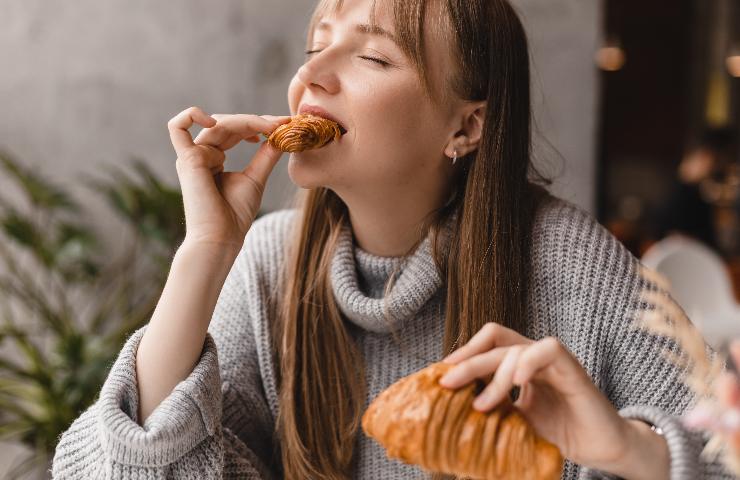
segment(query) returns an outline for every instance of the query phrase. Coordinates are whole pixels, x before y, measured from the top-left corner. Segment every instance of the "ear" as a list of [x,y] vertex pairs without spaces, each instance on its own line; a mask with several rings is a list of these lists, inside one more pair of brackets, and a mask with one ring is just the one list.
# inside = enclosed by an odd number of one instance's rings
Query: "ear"
[[452,158],[457,150],[457,156],[462,157],[478,149],[481,137],[486,113],[487,101],[479,101],[477,102],[466,102],[462,107],[457,117],[460,121],[456,125],[457,130],[453,134],[447,144],[444,152],[446,156]]

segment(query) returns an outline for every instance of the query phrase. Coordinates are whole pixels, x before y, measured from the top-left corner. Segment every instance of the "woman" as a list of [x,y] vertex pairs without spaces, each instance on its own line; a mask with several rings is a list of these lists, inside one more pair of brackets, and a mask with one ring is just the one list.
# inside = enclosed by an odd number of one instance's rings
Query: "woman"
[[[128,339],[96,403],[77,420],[59,442],[52,471],[59,478],[426,478],[421,469],[389,460],[379,446],[359,432],[359,418],[370,400],[393,382],[458,349],[446,360],[460,365],[443,382],[450,389],[496,372],[475,408],[490,410],[515,384],[522,387],[517,403],[535,428],[569,458],[563,478],[609,473],[629,478],[717,478],[720,467],[698,461],[700,440],[686,433],[672,415],[682,413],[693,400],[677,370],[660,357],[666,343],[630,327],[640,287],[635,260],[588,215],[545,194],[531,182],[529,70],[526,36],[517,15],[505,0],[395,1],[320,1],[309,29],[308,58],[292,80],[288,94],[291,114],[308,111],[334,117],[347,133],[324,149],[290,155],[289,176],[304,191],[298,209],[273,213],[253,223],[265,183],[280,154],[265,142],[243,172],[223,173],[224,152],[243,139],[255,142],[289,118],[243,115],[207,115],[197,107],[184,111],[169,122],[184,199],[188,235],[176,254],[163,294],[149,325]],[[193,140],[187,130],[194,122],[206,128]]]

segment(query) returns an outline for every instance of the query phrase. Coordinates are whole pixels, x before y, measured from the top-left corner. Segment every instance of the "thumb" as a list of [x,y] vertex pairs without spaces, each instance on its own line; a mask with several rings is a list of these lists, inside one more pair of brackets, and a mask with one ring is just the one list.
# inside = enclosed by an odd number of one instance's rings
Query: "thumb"
[[266,184],[269,176],[283,153],[282,151],[274,147],[266,141],[261,144],[259,148],[248,165],[242,170],[242,174],[250,177],[264,187]]

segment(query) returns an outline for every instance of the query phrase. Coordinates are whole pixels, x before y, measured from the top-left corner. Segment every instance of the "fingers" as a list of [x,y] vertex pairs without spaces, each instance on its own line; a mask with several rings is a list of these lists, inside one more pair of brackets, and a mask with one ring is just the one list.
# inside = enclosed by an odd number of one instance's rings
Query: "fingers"
[[[577,361],[555,337],[549,337],[536,342],[496,348],[462,361],[440,379],[440,386],[455,389],[467,384],[477,378],[485,378],[493,372],[493,377],[487,386],[476,399],[473,407],[481,411],[489,410],[501,402],[515,386],[522,386],[533,380],[538,374],[555,365],[565,365],[563,370],[571,374],[581,374],[582,370]],[[579,368],[578,372],[570,370],[571,366]]]
[[235,115],[226,115],[219,118],[218,125],[232,133],[238,135],[240,139],[244,140],[255,137],[260,133],[267,135],[271,134],[279,125],[289,122],[291,117],[262,116],[241,114]]
[[265,141],[259,148],[248,165],[244,169],[241,173],[252,179],[264,192],[268,178],[274,167],[280,158],[283,152],[274,147]]
[[556,338],[552,337],[548,337],[538,342],[522,353],[516,373],[513,380],[516,385],[522,385],[528,382],[539,372],[548,366],[553,364],[565,354],[570,355]]
[[177,169],[186,168],[196,169],[205,167],[212,170],[221,166],[224,162],[226,157],[224,152],[217,148],[207,145],[195,145],[178,156],[176,163]]
[[232,148],[239,143],[242,139],[236,135],[232,135],[224,142],[220,145],[219,144],[219,148],[225,151],[226,151]]
[[[217,122],[213,127],[204,129],[200,131],[193,141],[194,144],[199,145],[210,145],[224,150],[228,150],[221,145],[230,139],[228,138],[236,135],[230,132]],[[240,140],[237,136],[237,143]]]
[[449,388],[455,389],[466,385],[477,378],[488,380],[490,376],[498,369],[509,348],[496,348],[474,356],[461,362],[447,372],[440,380],[440,385]]
[[183,156],[187,149],[194,145],[189,128],[195,123],[207,128],[215,126],[217,122],[198,107],[191,107],[176,115],[168,122],[168,126],[171,142],[176,152],[178,157]]
[[[213,175],[219,171],[222,171],[225,158],[225,154],[217,148],[208,146],[195,146],[179,157],[175,163],[186,209],[191,208],[190,203],[203,196],[204,192],[210,194],[215,193],[216,185],[213,180]],[[195,149],[201,149],[204,151],[199,151]]]
[[514,331],[496,323],[491,322],[486,324],[471,338],[469,342],[452,353],[443,360],[446,363],[450,363],[455,364],[473,356],[497,347],[509,346],[519,344],[531,343],[531,340],[518,334]]
[[194,140],[195,144],[211,145],[225,151],[230,149],[243,140],[252,143],[260,143],[259,132],[269,136],[280,124],[289,122],[292,117],[267,116],[263,116],[240,114],[235,115],[215,114],[211,116],[217,120],[217,124],[211,128],[204,129]]
[[525,347],[516,346],[508,349],[504,358],[496,372],[493,379],[483,391],[478,396],[473,403],[473,407],[480,411],[487,411],[499,404],[508,394],[511,389],[514,385],[513,378],[518,366],[519,361]]
[[281,124],[289,122],[292,118],[291,116],[279,116],[267,115],[263,115],[260,117],[267,119],[268,121],[275,122]]

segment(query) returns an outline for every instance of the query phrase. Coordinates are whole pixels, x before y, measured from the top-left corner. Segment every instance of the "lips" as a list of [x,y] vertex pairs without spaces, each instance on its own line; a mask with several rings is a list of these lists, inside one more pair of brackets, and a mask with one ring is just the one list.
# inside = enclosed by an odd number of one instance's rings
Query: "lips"
[[309,114],[327,119],[336,122],[339,126],[341,132],[343,136],[347,131],[342,122],[322,108],[314,105],[302,105],[299,109],[298,114]]

